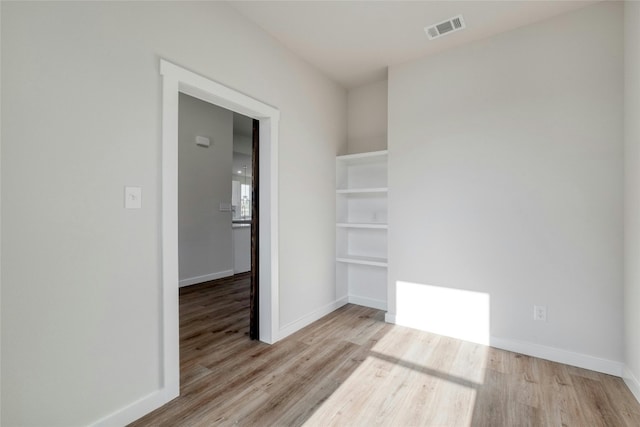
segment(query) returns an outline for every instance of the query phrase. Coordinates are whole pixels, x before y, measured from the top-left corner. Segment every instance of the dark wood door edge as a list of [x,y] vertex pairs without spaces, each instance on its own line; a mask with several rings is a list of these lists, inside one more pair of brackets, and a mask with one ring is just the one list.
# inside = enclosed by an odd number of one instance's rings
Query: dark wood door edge
[[250,316],[249,335],[252,340],[259,340],[259,284],[258,280],[259,276],[259,209],[259,142],[259,121],[254,119],[253,122],[252,145],[252,189],[251,244],[251,275],[250,298]]

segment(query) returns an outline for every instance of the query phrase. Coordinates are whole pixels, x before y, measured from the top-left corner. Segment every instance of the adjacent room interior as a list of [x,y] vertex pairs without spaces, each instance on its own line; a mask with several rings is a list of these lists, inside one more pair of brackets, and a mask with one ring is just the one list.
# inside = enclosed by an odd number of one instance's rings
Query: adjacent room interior
[[[13,426],[204,424],[342,425],[346,424],[449,425],[579,424],[640,425],[640,119],[640,3],[632,1],[514,2],[1,2],[0,6],[1,104],[0,425]],[[260,252],[260,341],[247,337],[252,207],[259,202]],[[252,125],[259,115],[261,132],[259,197],[253,197]],[[191,124],[168,126],[167,93],[180,111]],[[170,64],[196,83],[171,80],[161,64]],[[214,97],[197,96],[199,85],[218,88]],[[180,141],[172,153],[165,143],[167,135]],[[175,241],[164,223],[175,216]],[[178,307],[189,327],[177,323]],[[181,366],[181,378],[166,375]]]

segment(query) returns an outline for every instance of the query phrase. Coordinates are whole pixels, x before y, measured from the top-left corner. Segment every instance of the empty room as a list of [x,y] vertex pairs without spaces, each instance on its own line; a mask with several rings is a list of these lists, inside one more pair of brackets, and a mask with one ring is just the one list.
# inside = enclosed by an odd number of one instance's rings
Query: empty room
[[259,426],[640,426],[640,1],[0,1],[0,424],[4,427],[255,425]]

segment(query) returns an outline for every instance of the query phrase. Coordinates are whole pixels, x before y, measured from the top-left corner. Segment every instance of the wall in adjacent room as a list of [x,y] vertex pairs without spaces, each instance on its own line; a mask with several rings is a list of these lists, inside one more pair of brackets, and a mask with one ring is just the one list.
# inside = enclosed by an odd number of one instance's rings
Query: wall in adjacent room
[[[113,414],[162,388],[161,379],[161,81],[159,62],[161,57],[280,109],[279,144],[279,305],[281,327],[291,324],[335,302],[335,189],[333,179],[336,153],[346,151],[346,91],[278,43],[223,2],[2,2],[2,231],[2,426],[43,426],[86,425]],[[123,189],[125,185],[142,186],[142,209],[123,209]]]
[[[232,212],[220,210],[220,203],[231,205],[231,183],[233,139],[233,112],[183,94],[179,95],[179,135],[178,139],[179,161],[178,217],[179,221],[179,273],[181,286],[202,282],[232,275],[233,271]],[[210,147],[205,147],[195,144],[196,135],[210,138]]]
[[[623,357],[623,133],[623,4],[605,2],[406,64],[389,68],[389,318],[401,323],[514,349],[620,374]],[[547,321],[533,321],[533,305],[547,306]]]

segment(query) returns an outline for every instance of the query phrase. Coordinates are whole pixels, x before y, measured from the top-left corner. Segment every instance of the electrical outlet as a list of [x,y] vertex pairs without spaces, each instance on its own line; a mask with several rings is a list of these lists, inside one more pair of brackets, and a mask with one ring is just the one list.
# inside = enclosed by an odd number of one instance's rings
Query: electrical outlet
[[547,320],[547,307],[545,306],[536,306],[538,305],[534,306],[534,317],[533,317],[535,321],[542,321],[546,322]]

